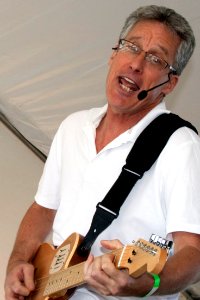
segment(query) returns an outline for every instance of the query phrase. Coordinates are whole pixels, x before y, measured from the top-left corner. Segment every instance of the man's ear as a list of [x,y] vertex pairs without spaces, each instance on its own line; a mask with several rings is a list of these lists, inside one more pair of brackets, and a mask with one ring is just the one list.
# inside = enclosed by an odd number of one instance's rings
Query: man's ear
[[179,77],[180,76],[176,75],[170,74],[172,75],[168,75],[170,76],[170,80],[163,89],[162,92],[166,95],[172,92],[176,85],[177,85],[179,78]]

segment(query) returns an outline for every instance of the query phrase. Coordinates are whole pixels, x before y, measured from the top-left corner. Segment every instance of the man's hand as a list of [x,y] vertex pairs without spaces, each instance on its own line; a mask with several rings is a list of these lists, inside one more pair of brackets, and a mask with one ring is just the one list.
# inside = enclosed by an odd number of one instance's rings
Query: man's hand
[[25,262],[20,261],[15,264],[15,265],[8,273],[5,283],[5,299],[8,300],[14,300],[18,299],[19,300],[23,300],[25,296],[28,296],[32,290],[34,290],[35,287],[34,282],[34,269],[33,265],[30,264]]
[[55,210],[45,208],[34,202],[30,207],[26,213],[20,225],[17,235],[13,250],[10,257],[7,268],[7,275],[5,283],[5,290],[6,300],[23,299],[34,289],[34,267],[27,262],[32,260],[36,253],[39,247],[43,242],[50,231],[52,227],[53,222],[56,212]]
[[[93,255],[90,255],[85,263],[84,272],[86,281],[91,287],[95,289],[101,294],[108,296],[108,295],[129,296],[142,296],[146,294],[150,290],[153,285],[153,279],[147,273],[141,276],[137,280],[131,277],[126,270],[117,270],[113,262],[114,258],[114,254],[109,253],[102,256],[98,257],[94,259]],[[121,242],[117,240],[113,240],[111,241],[102,241],[101,243],[106,249],[113,250],[120,248],[123,246]],[[142,288],[140,283],[144,285]]]

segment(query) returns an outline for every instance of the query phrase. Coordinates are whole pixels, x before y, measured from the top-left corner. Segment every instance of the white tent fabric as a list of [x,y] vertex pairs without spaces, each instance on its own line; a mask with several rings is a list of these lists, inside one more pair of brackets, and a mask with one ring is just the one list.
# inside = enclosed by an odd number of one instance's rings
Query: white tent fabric
[[199,61],[200,39],[200,0],[156,0],[152,1],[144,0],[31,0],[0,0],[0,110],[17,129],[35,146],[45,154],[47,154],[53,137],[60,123],[66,116],[75,111],[104,104],[106,100],[104,89],[106,77],[107,65],[112,46],[117,42],[119,32],[124,21],[128,14],[139,6],[152,4],[164,5],[173,8],[185,16],[190,22],[194,30],[197,41],[197,49],[182,78],[178,88],[169,98],[169,107],[191,121],[200,129],[200,123],[199,116],[200,110],[198,90],[200,65]]

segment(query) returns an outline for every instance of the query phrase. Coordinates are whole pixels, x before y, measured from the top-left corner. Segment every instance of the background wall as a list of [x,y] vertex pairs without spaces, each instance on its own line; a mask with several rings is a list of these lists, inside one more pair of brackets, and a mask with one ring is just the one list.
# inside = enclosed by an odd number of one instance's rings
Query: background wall
[[37,157],[11,132],[0,122],[0,198],[0,253],[0,299],[4,299],[4,293],[3,288],[5,273],[7,262],[15,237],[20,221],[26,210],[33,200],[37,185],[43,169],[43,162]]
[[112,47],[116,45],[121,28],[128,15],[139,6],[152,4],[163,5],[174,9],[188,19],[194,31],[197,42],[197,46],[193,56],[182,76],[180,82],[173,93],[167,97],[168,107],[193,123],[200,131],[199,104],[199,78],[200,62],[199,58],[200,48],[200,0],[194,0],[85,0],[25,0],[0,0],[0,110],[23,135],[45,154],[47,154],[53,137],[59,124],[66,116],[75,111],[101,105],[106,102],[105,89],[105,82],[108,66],[108,61],[112,51]]

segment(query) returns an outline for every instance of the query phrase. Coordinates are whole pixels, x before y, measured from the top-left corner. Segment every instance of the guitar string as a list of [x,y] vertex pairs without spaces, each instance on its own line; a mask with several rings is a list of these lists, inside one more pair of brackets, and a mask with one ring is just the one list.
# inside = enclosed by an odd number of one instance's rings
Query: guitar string
[[[41,277],[35,280],[36,284],[40,284],[39,281],[47,281],[48,283],[48,280],[54,277],[61,275],[61,277],[64,273],[71,272],[69,271],[73,272],[73,269],[78,268],[85,263],[85,262],[85,261],[78,264],[71,266],[66,269],[62,269],[62,270],[55,273],[56,274],[52,274],[42,277]],[[117,249],[112,252],[109,252],[115,255],[116,254],[120,251],[121,251],[121,249]],[[46,283],[47,282],[43,283],[46,284]],[[67,275],[69,275],[68,273]]]
[[[66,274],[67,273],[71,272],[72,274],[73,270],[74,269],[75,269],[82,264],[84,264],[84,262],[81,263],[73,266],[68,267],[70,268],[64,269],[54,274],[50,274],[49,276],[42,277],[37,279],[36,282],[36,286],[40,286],[34,290],[37,291],[42,289],[47,286],[48,281],[52,276],[52,280],[54,276],[56,280],[56,277],[61,276],[65,273],[67,276],[68,275],[70,274]],[[143,255],[140,254],[140,258],[142,258],[142,256],[147,256],[145,252]],[[72,275],[74,276],[77,274]],[[112,253],[114,253],[113,251]],[[73,277],[72,279],[74,279]]]
[[[71,266],[66,269],[64,269],[55,273],[56,274],[51,274],[47,276],[41,277],[35,280],[36,288],[34,291],[37,291],[42,289],[47,286],[48,281],[52,279],[53,281],[54,277],[53,279],[54,276],[56,280],[56,277],[60,276],[60,278],[63,274],[67,273],[72,273],[73,271],[73,269],[77,268],[84,264],[84,262],[81,263],[73,266]],[[74,276],[77,274],[72,275]],[[70,278],[69,274],[67,274],[69,276]],[[36,287],[39,286],[38,288]]]
[[[46,287],[47,284],[49,280],[50,279],[54,277],[62,276],[65,273],[67,273],[71,271],[72,274],[73,270],[79,266],[79,268],[81,264],[84,264],[84,262],[81,263],[73,266],[70,266],[69,268],[61,270],[54,274],[50,274],[49,276],[46,276],[39,278],[35,281],[36,285],[36,289],[33,291],[35,292],[40,290]],[[145,255],[146,257],[146,253],[142,253],[144,254],[140,254],[140,258],[142,259]],[[72,275],[74,276],[77,274]],[[127,261],[126,258],[125,260]],[[68,273],[67,275],[69,275]],[[123,260],[122,261],[123,263]]]
[[[70,275],[65,273],[73,273],[75,268],[80,268],[81,265],[84,265],[85,261],[84,262],[77,264],[73,266],[71,266],[66,269],[64,269],[55,273],[56,274],[51,274],[47,276],[42,277],[35,280],[36,286],[36,289],[33,291],[38,291],[46,287],[49,280],[53,279],[54,276],[55,278],[59,276],[60,278],[63,274]],[[121,249],[117,249],[109,253],[116,255],[119,252],[123,250]],[[73,277],[77,276],[76,277],[75,279],[79,278],[78,277],[77,274],[73,274],[72,278]],[[37,286],[38,286],[40,287],[37,288]],[[74,279],[74,278],[71,279],[75,280]],[[82,269],[81,271],[83,271]]]

